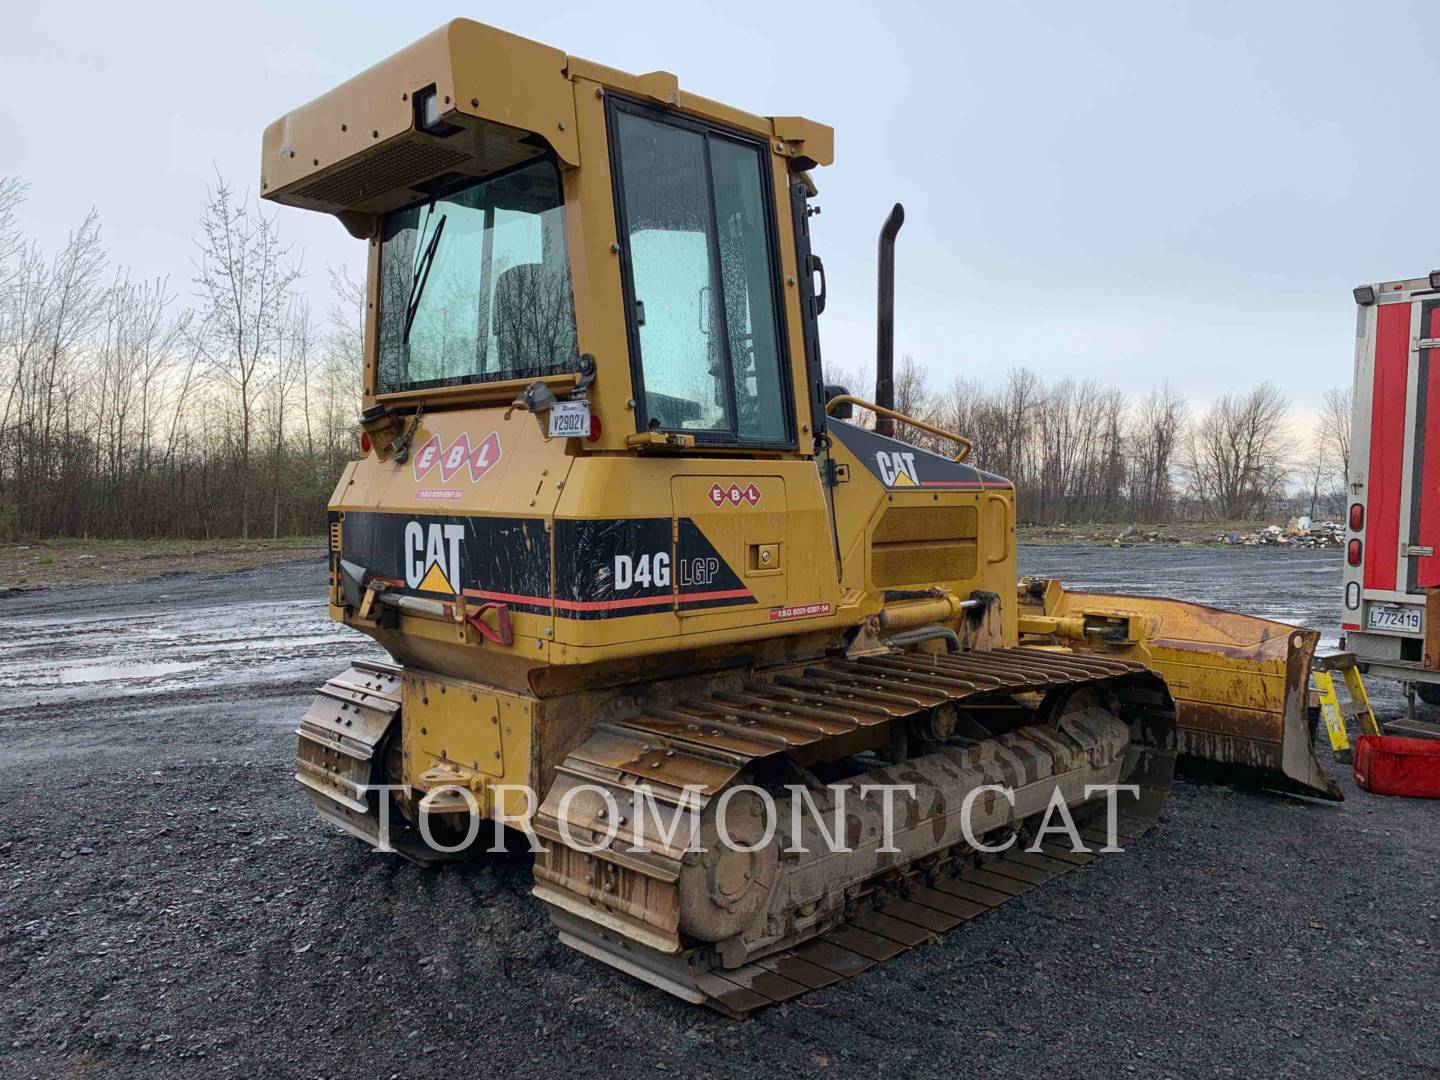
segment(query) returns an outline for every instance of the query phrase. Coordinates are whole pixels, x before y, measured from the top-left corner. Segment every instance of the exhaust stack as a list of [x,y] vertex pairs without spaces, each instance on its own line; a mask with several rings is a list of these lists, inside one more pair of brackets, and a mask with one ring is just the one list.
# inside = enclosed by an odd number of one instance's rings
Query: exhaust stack
[[[877,333],[877,363],[875,397],[877,404],[888,409],[894,409],[894,248],[897,235],[904,222],[903,204],[895,203],[880,232],[878,248]],[[894,437],[894,421],[888,417],[878,415],[875,425],[876,434]]]

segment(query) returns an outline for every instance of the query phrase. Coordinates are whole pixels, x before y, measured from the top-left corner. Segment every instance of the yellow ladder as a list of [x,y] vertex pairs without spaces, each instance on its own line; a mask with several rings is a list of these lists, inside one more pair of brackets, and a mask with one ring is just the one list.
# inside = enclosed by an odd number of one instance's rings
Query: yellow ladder
[[[1321,714],[1336,760],[1345,763],[1352,761],[1353,756],[1346,728],[1346,719],[1355,719],[1365,734],[1380,735],[1381,731],[1371,705],[1353,653],[1337,651],[1317,652],[1312,667],[1312,676],[1319,700]],[[1334,677],[1337,671],[1342,675],[1349,699],[1341,704]]]

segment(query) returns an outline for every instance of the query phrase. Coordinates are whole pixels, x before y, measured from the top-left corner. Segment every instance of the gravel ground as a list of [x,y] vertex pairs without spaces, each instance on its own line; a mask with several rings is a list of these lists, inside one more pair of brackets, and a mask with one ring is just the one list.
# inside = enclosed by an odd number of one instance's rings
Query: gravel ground
[[[429,872],[369,852],[317,821],[290,776],[294,723],[313,686],[371,647],[324,620],[321,566],[311,561],[236,573],[10,595],[0,608],[0,980],[8,989],[0,1022],[0,1076],[241,1074],[265,1076],[628,1075],[659,1070],[695,1075],[1003,1075],[1433,1075],[1440,1071],[1440,806],[1368,796],[1335,767],[1349,801],[1339,806],[1182,781],[1153,831],[1129,853],[1099,862],[856,979],[738,1024],[678,1002],[561,947],[529,892],[528,857],[508,854]],[[1110,588],[1166,580],[1168,593],[1331,628],[1340,585],[1336,553],[1223,550],[1022,548],[1022,570]],[[1375,686],[1382,709],[1399,710],[1399,696]]]

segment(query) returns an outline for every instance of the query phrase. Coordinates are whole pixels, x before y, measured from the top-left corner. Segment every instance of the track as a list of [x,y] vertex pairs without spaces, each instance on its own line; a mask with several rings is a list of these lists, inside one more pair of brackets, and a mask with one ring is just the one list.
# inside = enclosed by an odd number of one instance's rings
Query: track
[[[764,765],[792,754],[813,762],[840,759],[846,738],[867,727],[895,728],[934,709],[1015,710],[1015,694],[1066,694],[1092,686],[1114,697],[1120,709],[1121,761],[1108,776],[1141,786],[1140,799],[1120,812],[1121,847],[1143,835],[1160,811],[1174,775],[1173,706],[1161,682],[1133,662],[1018,648],[941,656],[905,654],[826,660],[723,690],[647,708],[631,721],[603,725],[565,761],[534,822],[550,849],[536,856],[536,897],[546,903],[565,944],[688,1000],[738,1017],[851,977],[1091,860],[1053,844],[984,861],[958,836],[963,793],[986,784],[1003,785],[1046,806],[1056,785],[1077,799],[1084,769],[1105,759],[1104,712],[1092,728],[1080,719],[1055,728],[1022,726],[990,738],[956,737],[946,747],[846,781],[916,784],[920,795],[904,803],[899,856],[878,856],[872,849],[829,861],[826,877],[802,898],[769,909],[766,944],[748,946],[749,962],[739,962],[700,942],[684,918],[708,873],[710,903],[731,913],[752,908],[776,873],[800,880],[802,857],[780,859],[779,871],[754,856],[743,891],[717,894],[711,856],[637,830],[643,804],[671,807],[705,821],[707,808],[730,786],[753,782]],[[1076,814],[1086,838],[1104,848],[1104,805],[1091,803]],[[1041,814],[995,830],[1000,839],[1028,832]],[[799,840],[782,829],[771,846],[788,849]],[[739,934],[742,922],[720,915],[727,936]],[[589,796],[596,787],[610,793],[605,801]]]
[[[1077,852],[1055,842],[1032,843],[1032,831],[1039,822],[1031,820],[1013,835],[1014,845],[1002,855],[978,857],[965,853],[907,875],[890,875],[883,893],[894,897],[867,904],[816,938],[733,969],[711,966],[692,974],[692,985],[705,1005],[736,1019],[853,977],[987,913],[1096,859],[1096,850]],[[1169,791],[1174,761],[1171,754],[1146,750],[1139,768],[1125,779],[1143,789],[1139,802],[1123,817],[1115,838],[1123,849],[1134,843],[1153,825]],[[637,970],[637,945],[600,931],[589,921],[551,907],[563,942],[597,959],[645,978],[644,969]],[[1108,843],[1102,806],[1075,815],[1081,839],[1097,850]],[[1011,838],[989,836],[986,842],[995,847]]]

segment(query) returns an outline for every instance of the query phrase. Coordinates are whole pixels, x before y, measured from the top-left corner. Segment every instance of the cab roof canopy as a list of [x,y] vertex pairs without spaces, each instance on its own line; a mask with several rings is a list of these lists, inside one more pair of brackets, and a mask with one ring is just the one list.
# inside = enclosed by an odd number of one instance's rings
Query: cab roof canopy
[[552,152],[563,168],[582,165],[576,127],[575,84],[582,81],[696,115],[764,137],[798,171],[833,161],[833,130],[801,117],[759,117],[680,90],[675,76],[663,71],[636,76],[598,65],[480,23],[462,19],[451,22],[267,127],[263,139],[261,189],[263,197],[283,204],[337,214],[355,235],[373,236],[376,215],[417,202],[468,177],[482,177]]

